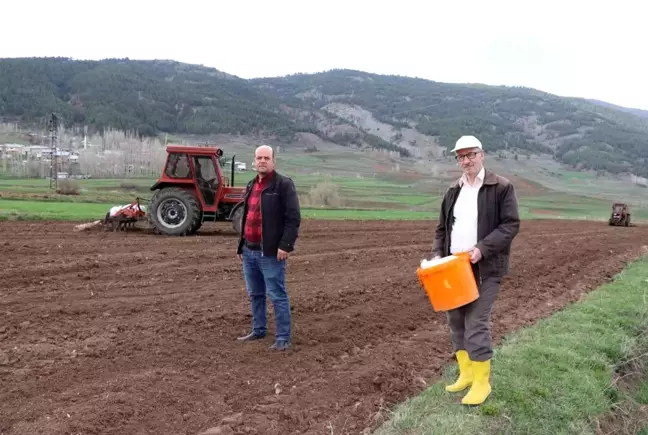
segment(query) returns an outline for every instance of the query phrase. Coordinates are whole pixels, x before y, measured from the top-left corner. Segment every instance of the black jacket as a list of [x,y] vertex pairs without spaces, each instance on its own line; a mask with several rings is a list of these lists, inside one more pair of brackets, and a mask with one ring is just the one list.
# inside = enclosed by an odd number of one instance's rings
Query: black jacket
[[[290,178],[282,175],[275,171],[268,184],[261,193],[262,237],[262,248],[264,256],[276,256],[278,249],[288,252],[293,252],[301,221],[300,206],[295,184]],[[258,177],[254,177],[247,185],[244,202],[241,230],[238,246],[237,253],[241,255],[244,242],[245,225],[248,209],[248,197]]]
[[[501,277],[508,273],[510,252],[512,241],[519,231],[520,223],[517,199],[514,187],[506,178],[502,177],[491,171],[485,170],[484,182],[478,194],[478,222],[477,247],[482,254],[482,258],[477,264],[480,278],[493,277]],[[450,255],[451,236],[453,221],[453,208],[461,188],[460,179],[452,184],[443,198],[432,250],[433,256],[445,256]]]

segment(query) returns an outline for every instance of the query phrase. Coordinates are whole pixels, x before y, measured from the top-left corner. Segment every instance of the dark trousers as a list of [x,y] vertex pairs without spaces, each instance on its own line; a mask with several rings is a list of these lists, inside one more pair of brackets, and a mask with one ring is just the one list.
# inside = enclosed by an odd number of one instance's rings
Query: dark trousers
[[485,361],[491,359],[492,355],[491,314],[493,304],[499,291],[501,278],[483,278],[480,286],[478,277],[479,298],[471,303],[447,312],[448,321],[451,331],[451,339],[454,352],[461,350],[466,350],[473,361]]

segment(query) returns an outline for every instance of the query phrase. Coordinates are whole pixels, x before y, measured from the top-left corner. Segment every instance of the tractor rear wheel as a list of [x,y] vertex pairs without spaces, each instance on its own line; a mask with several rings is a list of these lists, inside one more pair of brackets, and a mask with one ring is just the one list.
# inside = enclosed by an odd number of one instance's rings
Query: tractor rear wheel
[[172,236],[183,236],[195,233],[201,224],[201,211],[199,203],[193,194],[184,189],[167,187],[156,192],[151,199],[149,211],[149,218],[151,223],[160,234]]
[[234,212],[232,216],[232,224],[235,231],[240,235],[242,232],[242,224],[243,210],[243,206],[239,206]]

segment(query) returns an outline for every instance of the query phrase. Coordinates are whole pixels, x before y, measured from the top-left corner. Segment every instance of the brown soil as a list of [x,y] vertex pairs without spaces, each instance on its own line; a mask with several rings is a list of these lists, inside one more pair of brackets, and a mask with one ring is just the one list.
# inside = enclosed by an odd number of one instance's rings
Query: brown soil
[[[380,423],[391,405],[423,390],[452,358],[444,315],[433,311],[414,274],[419,261],[430,253],[432,222],[330,222],[305,220],[302,235],[288,268],[288,286],[294,309],[295,351],[277,354],[266,351],[272,339],[241,345],[234,338],[247,332],[250,324],[249,307],[229,225],[204,227],[201,237],[167,238],[145,233],[72,232],[73,223],[0,222],[2,258],[0,304],[0,434],[196,434],[214,426],[228,425],[220,433],[281,434],[357,434]],[[648,227],[618,228],[597,222],[525,221],[515,242],[511,274],[505,279],[494,313],[494,334],[497,342],[506,333],[551,313],[611,277],[640,252],[648,236]],[[273,332],[272,307],[269,321]]]
[[7,199],[37,200],[57,198],[62,198],[66,196],[54,192],[45,194],[46,193],[21,192],[17,192],[9,190],[0,190],[0,198]]
[[[532,196],[549,192],[549,190],[541,184],[524,178],[514,174],[502,171],[496,171],[497,173],[511,181],[515,188],[517,196]],[[456,169],[447,171],[445,178],[446,182],[455,180],[462,176],[462,170],[458,168]]]
[[630,360],[631,363],[617,369],[615,375],[614,386],[620,393],[620,398],[612,409],[593,420],[596,435],[625,434],[642,434],[648,426],[648,406],[636,398],[645,379],[647,358],[644,354]]
[[523,195],[527,195],[531,196],[549,192],[547,188],[540,184],[521,177],[516,175],[510,174],[502,174],[512,182],[515,187],[516,193]]

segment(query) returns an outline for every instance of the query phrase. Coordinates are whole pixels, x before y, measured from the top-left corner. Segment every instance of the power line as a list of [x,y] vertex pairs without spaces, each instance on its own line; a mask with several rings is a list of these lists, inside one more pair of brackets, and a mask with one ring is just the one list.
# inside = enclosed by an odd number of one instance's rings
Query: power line
[[57,189],[58,185],[58,164],[56,144],[57,139],[58,123],[58,118],[56,114],[52,112],[51,118],[48,122],[48,129],[50,132],[51,147],[50,166],[50,188]]

